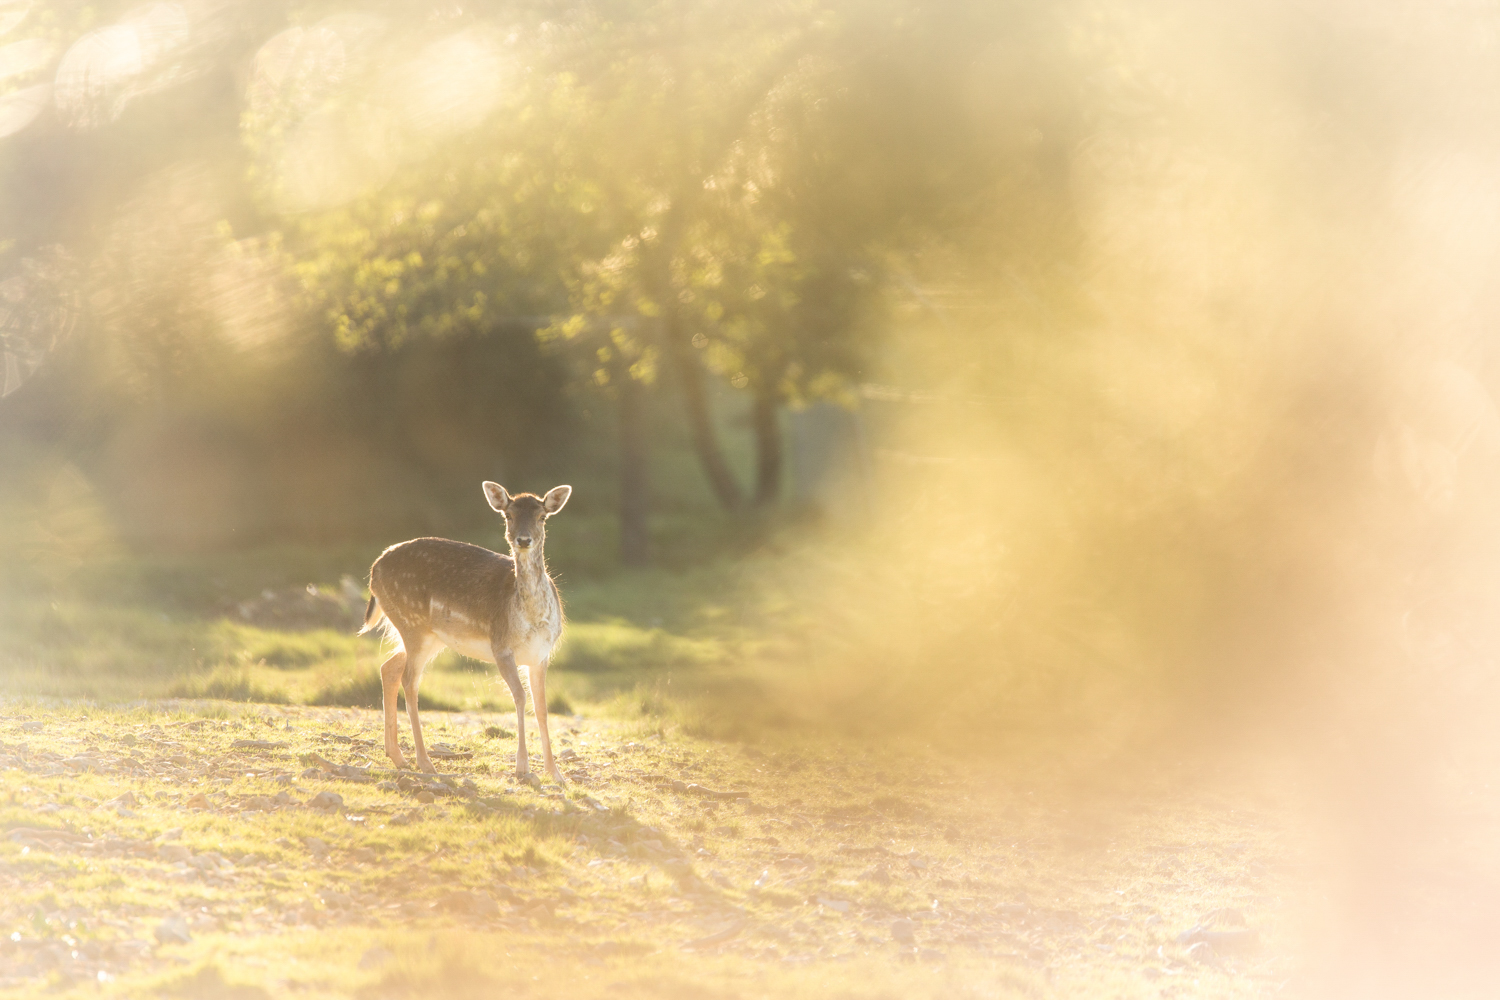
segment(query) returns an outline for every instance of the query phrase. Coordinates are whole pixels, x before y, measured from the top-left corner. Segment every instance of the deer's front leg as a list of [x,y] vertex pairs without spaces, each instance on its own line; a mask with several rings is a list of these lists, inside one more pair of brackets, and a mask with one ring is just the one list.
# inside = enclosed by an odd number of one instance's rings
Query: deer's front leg
[[525,703],[525,693],[520,680],[516,661],[509,650],[492,649],[501,676],[509,687],[516,709],[517,753],[515,774],[519,778],[525,778],[529,772],[529,762],[527,753],[524,721]]
[[559,784],[564,784],[565,780],[554,762],[550,741],[546,695],[546,676],[549,660],[543,660],[540,664],[531,668],[531,684],[533,704],[542,746],[544,766],[549,775]]

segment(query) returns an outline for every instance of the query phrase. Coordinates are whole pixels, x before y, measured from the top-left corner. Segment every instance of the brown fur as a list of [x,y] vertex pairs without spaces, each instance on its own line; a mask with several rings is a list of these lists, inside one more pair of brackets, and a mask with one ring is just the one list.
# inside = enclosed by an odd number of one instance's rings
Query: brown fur
[[526,493],[512,497],[496,484],[486,483],[484,488],[492,506],[506,517],[506,537],[513,554],[507,556],[475,545],[441,538],[419,538],[391,546],[373,563],[370,580],[372,599],[361,634],[381,625],[400,647],[381,666],[386,722],[386,751],[399,768],[407,766],[396,741],[396,696],[398,688],[405,693],[419,768],[434,771],[426,755],[417,708],[418,690],[423,669],[444,644],[468,656],[497,663],[517,706],[517,776],[528,774],[524,721],[524,697],[517,666],[527,666],[546,768],[555,780],[562,781],[552,757],[545,699],[545,676],[551,654],[560,640],[563,623],[560,596],[546,568],[543,552],[546,518],[563,508],[572,488],[558,487],[542,498]]

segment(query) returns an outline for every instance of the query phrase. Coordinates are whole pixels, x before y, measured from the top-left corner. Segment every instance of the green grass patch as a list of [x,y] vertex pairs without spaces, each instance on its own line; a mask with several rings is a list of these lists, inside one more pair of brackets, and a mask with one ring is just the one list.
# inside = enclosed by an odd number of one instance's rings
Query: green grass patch
[[[383,708],[383,691],[381,678],[375,669],[367,668],[330,682],[319,688],[306,699],[306,704],[320,706],[342,706],[379,709]],[[442,693],[442,684],[428,684],[424,682],[419,698],[420,708],[425,711],[461,711],[465,706]],[[404,694],[398,696],[398,704],[404,705]]]
[[258,683],[247,668],[243,666],[220,665],[205,675],[194,675],[180,678],[172,682],[168,689],[168,695],[175,697],[283,704],[290,702],[288,694],[280,688]]
[[364,648],[365,643],[352,634],[340,634],[328,629],[305,631],[274,630],[240,625],[230,621],[220,621],[210,632],[211,641],[215,644],[209,655],[237,659],[249,663],[259,663],[278,668],[303,668],[348,659]]

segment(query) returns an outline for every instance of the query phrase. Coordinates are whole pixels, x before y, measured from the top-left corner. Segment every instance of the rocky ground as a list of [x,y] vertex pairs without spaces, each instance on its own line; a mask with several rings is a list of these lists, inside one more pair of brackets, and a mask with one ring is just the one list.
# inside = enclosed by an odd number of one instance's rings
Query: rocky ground
[[570,995],[790,996],[804,993],[972,996],[1256,996],[1276,994],[1297,976],[1286,920],[1297,866],[1275,811],[1255,796],[1201,792],[1172,774],[1104,789],[1062,782],[1048,766],[947,760],[916,747],[732,746],[618,721],[560,717],[553,724],[567,785],[512,779],[514,715],[432,713],[425,719],[441,776],[391,771],[381,747],[378,712],[171,702],[119,711],[10,703],[0,716],[0,992],[210,996],[486,995],[495,988],[546,997],[548,977],[568,976]]

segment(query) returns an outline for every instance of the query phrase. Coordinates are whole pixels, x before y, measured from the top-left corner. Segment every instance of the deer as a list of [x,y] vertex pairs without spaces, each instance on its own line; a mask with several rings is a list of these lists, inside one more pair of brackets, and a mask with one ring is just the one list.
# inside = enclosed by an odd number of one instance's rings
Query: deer
[[424,668],[444,645],[464,656],[495,664],[515,703],[517,740],[516,777],[525,781],[530,774],[525,727],[525,698],[518,668],[527,667],[545,769],[556,783],[564,783],[551,750],[545,682],[549,661],[561,638],[564,620],[559,592],[545,565],[545,521],[562,510],[572,492],[571,485],[556,486],[541,497],[526,493],[511,496],[501,484],[485,481],[481,486],[491,507],[503,516],[510,556],[468,543],[433,537],[412,539],[387,548],[373,563],[370,573],[370,597],[360,635],[381,627],[398,648],[381,664],[386,753],[398,769],[408,769],[397,740],[397,693],[404,692],[419,770],[435,774],[424,744],[418,709],[419,688]]

